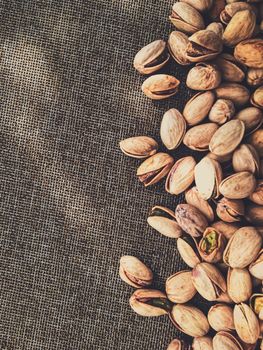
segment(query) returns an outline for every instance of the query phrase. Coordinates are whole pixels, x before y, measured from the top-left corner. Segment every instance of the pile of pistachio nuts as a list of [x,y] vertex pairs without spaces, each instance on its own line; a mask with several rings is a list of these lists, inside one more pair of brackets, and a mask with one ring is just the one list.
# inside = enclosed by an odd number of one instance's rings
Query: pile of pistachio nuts
[[[120,149],[128,156],[144,160],[137,170],[138,179],[146,187],[154,185],[166,176],[165,190],[172,195],[185,194],[185,204],[180,204],[173,210],[157,205],[152,208],[147,220],[149,225],[161,234],[176,240],[177,250],[190,269],[176,272],[166,280],[165,292],[151,289],[153,274],[150,268],[134,256],[123,256],[120,260],[120,278],[136,289],[130,299],[130,307],[141,316],[156,316],[167,315],[176,328],[193,338],[192,345],[175,338],[168,346],[168,350],[246,350],[263,349],[263,134],[262,124],[263,120],[263,1],[207,0],[183,0],[174,3],[169,20],[176,28],[169,36],[168,42],[157,40],[142,48],[134,57],[134,68],[144,75],[150,75],[142,85],[142,92],[154,101],[165,99],[178,93],[180,82],[175,76],[155,73],[172,59],[182,66],[193,65],[187,73],[186,84],[190,89],[198,91],[186,104],[183,110],[170,109],[163,116],[160,127],[160,137],[168,153],[158,152],[158,143],[149,136],[130,137],[120,142]],[[198,162],[191,154],[174,162],[175,151],[182,143],[191,150],[202,152],[203,158]],[[212,303],[207,315],[190,302],[197,293],[206,300]]]

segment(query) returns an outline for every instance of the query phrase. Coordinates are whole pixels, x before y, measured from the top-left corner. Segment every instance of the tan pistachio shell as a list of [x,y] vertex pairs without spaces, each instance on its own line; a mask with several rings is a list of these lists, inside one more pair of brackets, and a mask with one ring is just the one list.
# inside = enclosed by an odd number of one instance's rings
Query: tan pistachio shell
[[245,2],[236,1],[238,2],[231,3],[225,6],[224,10],[220,13],[220,18],[221,22],[227,25],[230,21],[233,16],[238,12],[244,10],[253,10],[253,7],[249,4]]
[[215,65],[213,65],[205,63],[198,63],[197,65],[190,70],[187,76],[186,83],[186,85],[190,88],[194,90],[210,90],[214,89],[220,85],[221,81],[221,74],[220,72]]
[[213,226],[217,231],[221,233],[225,236],[228,241],[240,227],[240,225],[236,223],[227,223],[223,221],[217,221],[212,224],[212,228]]
[[238,119],[245,123],[245,131],[246,135],[248,135],[260,128],[263,122],[263,113],[259,108],[255,107],[248,107],[241,110],[235,115],[235,119]]
[[219,87],[215,89],[215,91],[217,98],[225,99],[229,99],[230,100],[234,103],[236,107],[240,108],[245,105],[249,101],[250,95],[250,93],[248,89],[244,86],[238,83],[231,83],[227,82],[229,83],[222,83]]
[[251,96],[250,100],[251,104],[255,106],[256,107],[263,109],[263,85],[261,85],[261,86],[257,88]]
[[207,123],[199,125],[193,127],[187,131],[184,137],[183,142],[187,147],[193,150],[200,151],[207,151],[209,148],[209,144],[212,137],[218,128],[218,125],[215,123]]
[[170,75],[162,74],[157,74],[152,76],[151,76],[144,81],[141,88],[144,94],[151,99],[156,100],[162,100],[170,97],[174,95],[178,92],[179,84],[180,86],[180,81],[176,78]]
[[253,39],[251,39],[245,40],[241,42],[235,47],[234,54],[235,58],[241,62],[242,63],[249,67],[258,68],[263,68],[263,39],[257,38]]
[[178,223],[184,231],[193,237],[198,237],[202,236],[203,233],[208,225],[207,219],[206,218],[198,209],[191,205],[187,204],[180,204],[176,206],[175,215]]
[[263,250],[261,250],[255,260],[251,263],[249,267],[249,271],[252,276],[261,280],[263,280]]
[[228,332],[222,331],[220,331],[214,336],[213,341],[213,350],[244,350],[243,346],[242,346],[240,341],[232,334]]
[[258,205],[259,205],[263,206],[263,180],[261,179],[256,181],[258,182],[257,183],[255,191],[249,196],[249,199],[254,203]]
[[140,288],[150,286],[152,283],[153,278],[153,274],[151,270],[143,263],[137,258],[132,256],[127,256],[127,255],[121,257],[120,262],[119,274],[121,279],[128,284],[136,288]]
[[186,104],[183,111],[183,115],[189,125],[192,126],[197,124],[204,120],[207,116],[215,100],[215,94],[211,91],[208,91],[204,92],[200,92],[194,95]]
[[225,331],[232,331],[235,329],[233,317],[233,310],[230,306],[223,304],[219,303],[214,305],[209,309],[207,317],[208,317],[208,321],[210,325],[216,332]]
[[230,199],[242,199],[247,197],[252,193],[253,193],[256,187],[256,180],[254,176],[254,175],[249,172],[245,171],[241,172],[239,172],[229,176],[222,181],[219,186],[219,190],[222,195]]
[[141,159],[146,158],[153,155],[157,152],[158,146],[157,142],[153,139],[151,137],[143,136],[138,136],[134,137],[131,137],[123,140],[119,143],[121,151],[125,154],[131,157]]
[[251,145],[254,146],[258,153],[259,157],[263,157],[263,129],[259,129],[250,135],[249,140],[248,140]]
[[245,206],[243,200],[237,199],[230,199],[223,197],[218,201],[217,206],[216,212],[218,217],[222,220],[229,223],[241,221],[243,219],[245,212]]
[[204,12],[210,9],[213,4],[214,0],[181,0],[181,2],[183,2],[187,3],[193,7],[200,12]]
[[232,156],[233,152],[225,155],[224,156],[220,156],[213,154],[215,153],[210,152],[205,156],[220,163],[226,163],[230,161],[231,159],[232,161]]
[[247,269],[245,268],[242,269],[238,268],[229,268],[227,278],[227,291],[232,300],[236,303],[244,302],[246,301],[251,297],[252,293],[252,280],[250,275]]
[[232,162],[233,168],[235,172],[248,171],[254,174],[258,174],[259,172],[260,164],[260,160],[256,150],[252,145],[248,144],[241,144],[234,152]]
[[176,109],[172,108],[165,113],[162,120],[160,130],[160,134],[162,141],[168,150],[172,150],[175,149],[180,146],[181,143],[184,137],[186,130],[186,122],[184,118],[180,112]]
[[209,119],[210,121],[218,124],[221,125],[232,119],[235,113],[235,108],[234,103],[230,100],[222,99],[218,99],[212,107],[209,113]]
[[217,263],[222,260],[223,254],[226,244],[227,241],[223,234],[222,234],[212,227],[208,227],[205,231],[202,238],[199,243],[199,247],[198,245],[200,255],[203,260],[210,263]]
[[206,30],[208,30],[212,31],[216,34],[221,38],[222,38],[224,30],[224,25],[223,27],[222,23],[218,22],[213,22],[209,24],[206,28]]
[[214,220],[214,213],[212,208],[208,201],[203,199],[199,193],[197,187],[192,187],[192,188],[186,191],[185,193],[185,197],[186,203],[192,205],[200,210],[205,216],[209,222],[213,222]]
[[183,270],[174,274],[167,279],[165,287],[167,296],[170,301],[174,303],[179,303],[177,304],[185,303],[191,300],[197,292],[192,282],[191,278],[192,274],[191,270]]
[[233,314],[234,316],[234,322],[236,331],[241,340],[249,344],[255,344],[259,337],[260,333],[259,322],[254,312],[253,311],[247,304],[242,303],[240,304],[235,305]]
[[249,68],[247,72],[247,83],[252,86],[258,86],[263,84],[263,68]]
[[172,340],[168,346],[167,350],[191,350],[191,346],[182,340],[177,339],[173,339],[175,340]]
[[216,64],[221,72],[223,80],[231,82],[241,82],[243,81],[245,77],[246,67],[236,60],[234,56],[231,55],[226,53],[223,53],[217,57],[215,61]]
[[256,203],[248,203],[246,207],[246,217],[247,221],[257,226],[263,226],[263,206],[255,204]]
[[183,260],[189,267],[194,268],[197,264],[201,262],[201,259],[198,251],[197,244],[195,238],[188,235],[183,235],[177,239],[177,249],[180,255]]
[[220,20],[220,14],[225,7],[226,5],[226,1],[224,0],[218,0],[214,1],[212,6],[210,10],[209,11],[209,17],[210,17],[212,21],[216,21],[219,22]]
[[262,292],[260,293],[255,293],[250,297],[249,304],[252,309],[256,315],[258,315],[259,320],[263,321],[263,294]]
[[179,31],[173,31],[170,35],[168,41],[168,48],[171,55],[175,61],[181,65],[189,65],[191,62],[187,59],[186,55],[186,51],[188,43],[188,39],[187,35]]
[[192,346],[192,350],[213,350],[212,339],[211,337],[207,336],[203,336],[201,337],[195,337],[193,340]]

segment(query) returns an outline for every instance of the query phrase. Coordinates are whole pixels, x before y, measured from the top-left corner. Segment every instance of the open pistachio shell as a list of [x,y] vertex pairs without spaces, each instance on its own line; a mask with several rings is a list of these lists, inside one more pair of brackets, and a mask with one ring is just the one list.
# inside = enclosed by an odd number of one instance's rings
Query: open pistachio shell
[[189,65],[191,62],[187,59],[186,55],[186,51],[188,43],[188,39],[187,35],[179,31],[173,31],[170,35],[168,41],[168,48],[171,55],[174,60],[181,65]]
[[192,282],[191,278],[192,274],[191,270],[184,270],[178,272],[171,276],[166,280],[166,286],[165,288],[168,299],[174,303],[185,303],[191,300],[197,292]]
[[149,137],[145,136],[136,136],[138,137],[133,137],[122,140],[119,145],[123,153],[131,157],[141,159],[146,158],[155,154],[158,148],[158,146],[157,142],[153,139]]
[[227,278],[227,291],[232,300],[236,303],[244,302],[249,299],[252,294],[252,280],[250,275],[247,269],[245,268],[242,269],[238,268],[229,268]]
[[252,276],[261,280],[263,280],[263,250],[261,250],[258,255],[256,259],[250,264],[249,269],[250,272]]
[[249,344],[255,344],[259,337],[260,333],[259,322],[254,312],[253,311],[247,304],[242,303],[240,304],[235,305],[234,310],[234,322],[236,331],[241,340]]
[[261,85],[261,86],[257,88],[251,96],[250,100],[251,104],[255,106],[256,107],[263,109],[263,85]]
[[247,197],[252,193],[253,193],[256,187],[256,180],[253,174],[249,172],[245,171],[243,172],[239,172],[232,175],[226,178],[220,183],[219,188],[220,193],[224,196],[230,199],[242,199]]
[[260,164],[260,160],[256,150],[252,145],[248,144],[242,144],[234,151],[232,160],[233,168],[235,172],[248,171],[254,174],[258,174],[259,172]]
[[177,109],[173,108],[169,110],[164,114],[161,124],[160,133],[162,141],[168,150],[172,150],[180,146],[181,143],[184,137],[186,129],[186,122],[184,118],[180,112]]
[[172,340],[168,346],[167,350],[191,350],[191,346],[189,344],[182,340],[177,339],[173,339],[175,340]]
[[151,285],[153,279],[153,275],[151,270],[143,263],[137,258],[132,256],[122,256],[120,260],[120,266],[119,273],[122,280],[128,284],[136,288],[140,288],[145,287]]
[[258,68],[263,68],[263,39],[259,38],[254,38],[256,39],[251,39],[245,40],[241,42],[235,47],[234,54],[237,60],[249,67]]
[[206,218],[198,209],[191,205],[187,204],[180,204],[176,206],[175,215],[178,223],[184,231],[193,237],[201,237],[208,225],[208,223]]
[[213,4],[214,1],[212,0],[180,0],[183,2],[187,3],[198,10],[198,11],[203,12],[209,10]]
[[197,264],[201,262],[201,259],[198,250],[197,243],[194,237],[192,237],[188,235],[182,235],[177,241],[177,248],[179,252],[181,257],[183,260],[189,267],[194,268]]
[[174,95],[178,92],[179,84],[180,86],[180,81],[176,78],[170,75],[162,74],[157,74],[152,76],[151,76],[144,81],[141,88],[144,94],[151,99],[156,100],[162,100],[170,97]]
[[220,18],[221,22],[227,25],[230,21],[233,16],[238,12],[244,10],[253,10],[253,7],[249,4],[245,2],[236,1],[238,2],[231,3],[225,6],[224,10],[220,13]]
[[252,295],[249,301],[250,306],[255,313],[260,318],[258,319],[263,320],[263,293],[256,293]]
[[228,332],[222,331],[220,331],[214,336],[213,341],[213,350],[244,350],[244,349],[240,341],[232,334]]
[[242,220],[244,216],[245,212],[245,208],[244,203],[242,200],[238,200],[230,199],[223,197],[218,201],[217,206],[216,213],[217,211],[217,216],[222,220],[226,222],[237,222]]
[[152,227],[157,231],[163,235],[170,238],[177,238],[181,236],[183,232],[181,228],[176,221],[175,215],[173,211],[167,208],[160,206],[154,206],[151,210],[149,215],[147,219],[148,224]]
[[200,255],[203,260],[210,263],[216,263],[222,260],[224,250],[227,242],[225,237],[213,227],[208,227],[205,231],[202,238],[199,243],[199,247],[198,245]]

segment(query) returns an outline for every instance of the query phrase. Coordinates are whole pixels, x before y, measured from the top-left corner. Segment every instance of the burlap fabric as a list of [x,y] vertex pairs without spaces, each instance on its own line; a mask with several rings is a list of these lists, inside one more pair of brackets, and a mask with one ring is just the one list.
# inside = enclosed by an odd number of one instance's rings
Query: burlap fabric
[[[173,73],[182,81],[179,95],[165,102],[152,102],[141,93],[140,86],[144,79],[132,68],[132,60],[138,49],[155,39],[167,37],[171,28],[167,18],[173,1],[137,0],[72,0],[68,1],[34,0],[24,1],[4,0],[0,2],[1,18],[1,139],[1,235],[0,268],[1,274],[0,349],[4,350],[99,350],[149,350],[162,350],[177,333],[166,317],[151,319],[139,317],[129,309],[128,300],[133,290],[118,278],[118,260],[122,254],[136,255],[153,269],[155,276],[154,287],[162,289],[165,279],[183,265],[177,255],[175,241],[161,236],[146,225],[148,209],[157,203],[172,208],[183,199],[164,193],[164,182],[145,190],[135,177],[139,161],[125,157],[118,148],[118,140],[135,135],[150,135],[160,142],[159,128],[162,115],[168,108],[175,107],[181,110],[184,102],[191,96],[185,88],[185,70],[173,63],[163,71]],[[172,153],[177,160],[184,152],[183,148]]]

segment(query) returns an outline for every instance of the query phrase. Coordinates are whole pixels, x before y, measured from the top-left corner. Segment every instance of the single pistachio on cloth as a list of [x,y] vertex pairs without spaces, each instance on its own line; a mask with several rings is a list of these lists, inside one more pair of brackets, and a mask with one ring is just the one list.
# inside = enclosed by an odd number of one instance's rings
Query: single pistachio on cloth
[[238,200],[230,199],[223,197],[217,202],[217,206],[216,211],[218,217],[222,220],[229,223],[241,221],[243,219],[245,212],[245,208],[243,200]]
[[194,337],[198,337],[203,336],[207,334],[209,330],[209,325],[206,317],[202,311],[195,307],[187,304],[178,304],[173,306],[171,313],[169,315],[172,322],[175,326],[177,328],[184,333],[190,336]]
[[256,204],[259,205],[263,206],[263,180],[261,179],[259,180],[257,180],[257,185],[255,190],[249,197],[250,201],[251,201]]
[[263,68],[263,39],[257,38],[253,39],[251,39],[245,40],[241,42],[235,47],[234,54],[235,58],[242,63],[249,67],[256,68]]
[[252,309],[261,321],[263,320],[263,293],[256,293],[252,295],[249,302]]
[[177,249],[182,259],[189,267],[194,268],[197,264],[201,262],[200,254],[199,253],[196,240],[192,237],[188,235],[185,234],[183,235],[177,239]]
[[209,222],[213,222],[214,220],[214,213],[213,209],[207,200],[204,200],[199,193],[199,192],[196,186],[193,187],[185,192],[185,197],[186,203],[192,205],[198,209],[199,209],[202,214],[206,217]]
[[252,276],[261,280],[263,280],[263,250],[261,250],[258,255],[256,259],[251,263],[249,267],[249,271]]
[[221,38],[222,38],[224,30],[224,27],[222,23],[217,22],[213,22],[209,24],[206,28],[206,30],[208,30],[212,31],[216,34]]
[[247,226],[241,228],[236,231],[229,241],[224,252],[223,259],[226,264],[233,268],[244,268],[251,264],[256,258],[261,248],[262,242],[262,237],[254,227]]
[[230,306],[223,304],[219,303],[214,305],[209,309],[207,317],[210,325],[214,330],[218,332],[221,331],[232,331],[235,329],[233,317],[233,310]]
[[157,74],[152,76],[151,76],[144,81],[141,88],[144,94],[148,97],[154,100],[160,100],[168,98],[174,95],[178,92],[179,84],[180,86],[180,81],[176,78],[170,75],[162,74]]
[[147,219],[148,224],[157,231],[163,235],[170,238],[176,238],[180,237],[183,233],[182,229],[181,228],[176,221],[175,215],[173,211],[169,209],[162,206],[154,206],[151,210]]
[[213,350],[245,350],[242,345],[240,341],[232,334],[229,332],[224,331],[220,331],[214,336],[213,341]]
[[229,99],[234,103],[236,107],[240,108],[245,105],[246,105],[249,100],[250,96],[250,92],[249,91],[245,86],[238,83],[234,83],[226,82],[227,83],[222,83],[219,87],[215,89],[215,92],[218,99]]
[[220,72],[215,65],[204,63],[197,63],[196,66],[191,69],[188,73],[186,81],[186,85],[190,88],[194,90],[210,90],[214,89],[220,85],[221,81],[221,74]]
[[174,31],[169,35],[168,44],[168,48],[171,55],[174,60],[181,65],[189,65],[191,62],[187,59],[186,55],[186,51],[188,43],[188,39],[187,35],[179,31]]
[[249,173],[251,172],[243,171],[245,172],[239,172],[229,176],[222,181],[219,186],[219,190],[222,195],[230,199],[242,199],[247,197],[252,193],[253,193],[256,187],[256,180],[253,174]]
[[183,192],[190,187],[192,183],[194,180],[194,170],[196,163],[195,159],[191,156],[187,156],[180,159],[174,164],[169,173],[166,180],[165,187],[165,188],[168,193],[177,195]]
[[158,146],[157,142],[153,139],[151,137],[143,136],[138,136],[134,137],[131,137],[120,141],[119,145],[122,152],[126,155],[135,158],[141,159],[149,157],[153,155],[157,152]]
[[192,344],[192,350],[213,350],[212,339],[212,338],[207,336],[204,336],[200,337],[195,337]]
[[241,110],[235,115],[235,119],[238,119],[245,123],[245,131],[246,135],[248,135],[260,128],[263,122],[263,113],[259,108],[255,107],[248,107]]
[[191,350],[191,346],[182,340],[177,339],[173,339],[175,340],[172,340],[168,346],[167,350]]
[[243,2],[237,1],[239,2],[231,3],[225,6],[224,10],[220,13],[220,18],[221,22],[227,25],[235,14],[240,11],[246,10],[250,10],[253,11],[254,9],[251,5],[245,2]]
[[263,226],[263,206],[255,204],[256,203],[248,203],[246,207],[246,214],[245,216],[247,221],[257,226]]
[[141,164],[137,170],[137,175],[139,179],[144,185],[146,187],[155,184],[168,174],[174,162],[173,158],[169,155],[165,153],[160,152],[155,154],[149,158],[148,158]]
[[153,278],[153,274],[151,270],[143,263],[137,258],[132,256],[122,256],[120,260],[120,264],[119,273],[121,279],[128,284],[136,288],[140,288],[150,286],[152,283]]
[[200,255],[203,260],[210,263],[216,263],[222,260],[223,254],[226,244],[226,238],[221,233],[216,231],[216,229],[212,227],[208,227],[205,231],[202,238],[199,243],[199,247],[198,245]]
[[247,72],[247,83],[251,86],[258,86],[263,84],[263,68],[249,68]]
[[232,119],[235,113],[235,108],[234,103],[230,100],[222,99],[218,99],[214,104],[211,109],[209,113],[209,119],[210,121],[218,124],[221,125]]
[[183,270],[174,274],[167,279],[165,287],[167,296],[170,301],[174,303],[179,303],[177,304],[185,303],[189,301],[194,297],[197,292],[194,286],[191,278],[192,274],[191,270]]
[[251,104],[255,106],[256,107],[263,109],[263,85],[261,85],[261,86],[257,88],[251,96],[250,100]]
[[229,268],[227,278],[227,291],[232,300],[236,303],[239,303],[244,302],[250,298],[252,294],[252,280],[250,275],[247,269],[245,268],[242,269],[238,268]]
[[193,237],[198,237],[202,236],[203,233],[208,225],[207,219],[206,218],[198,209],[191,205],[187,204],[180,204],[176,206],[175,215],[178,223],[184,231]]
[[254,174],[258,174],[259,172],[260,164],[260,160],[256,150],[252,145],[248,144],[241,144],[234,152],[232,162],[233,168],[235,172],[248,171]]
[[240,227],[240,225],[236,223],[227,223],[223,221],[217,221],[212,224],[212,228],[213,227],[219,232],[224,235],[227,240],[229,240]]
[[215,94],[211,91],[208,91],[204,92],[200,92],[194,95],[186,104],[183,111],[183,115],[188,124],[188,125],[192,126],[197,124],[201,122],[207,117],[210,110],[215,100]]
[[184,118],[180,112],[177,109],[173,108],[167,111],[164,115],[161,124],[160,130],[160,134],[162,141],[168,150],[173,150],[180,146],[181,143],[184,137],[186,130],[186,122]]
[[129,302],[132,309],[138,314],[142,316],[151,317],[165,315],[170,312],[172,308],[172,304],[164,293],[158,290],[150,289],[137,289],[130,298]]
[[227,288],[225,279],[219,270],[213,265],[206,262],[203,262],[196,265],[192,271],[192,275],[193,283],[196,289],[201,296],[205,299],[209,301],[215,301],[219,298],[221,294],[225,293]]
[[226,1],[224,0],[217,0],[213,2],[212,6],[209,11],[209,16],[212,21],[220,22],[220,14],[225,7],[226,5]]
[[193,7],[200,12],[204,12],[210,9],[213,4],[214,0],[181,0],[181,2],[183,2],[187,3]]
[[248,140],[249,143],[253,146],[254,146],[258,153],[259,157],[263,157],[263,129],[259,129],[257,130],[251,134]]
[[234,82],[241,82],[244,80],[246,71],[246,66],[237,61],[233,55],[226,53],[222,53],[216,58],[215,62],[219,69],[222,75],[222,79],[225,81]]
[[245,342],[245,343],[252,344],[256,343],[260,335],[259,321],[258,320],[255,314],[251,308],[246,304],[242,303],[240,304],[235,305],[233,314],[234,316],[234,322],[236,331],[241,340]]
[[203,123],[205,124],[198,125],[191,128],[187,131],[184,137],[183,142],[187,147],[193,150],[198,151],[207,151],[209,148],[209,144],[212,137],[218,128],[218,125],[215,123]]

